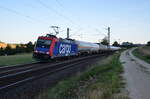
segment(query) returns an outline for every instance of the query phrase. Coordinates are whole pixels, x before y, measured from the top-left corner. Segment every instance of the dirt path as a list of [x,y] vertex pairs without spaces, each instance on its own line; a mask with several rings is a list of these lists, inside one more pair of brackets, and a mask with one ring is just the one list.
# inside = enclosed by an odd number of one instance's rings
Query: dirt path
[[147,63],[139,59],[132,55],[132,53],[131,53],[134,49],[135,48],[128,50],[127,50],[122,53],[120,59],[123,64],[124,68],[124,77],[126,81],[127,85],[127,87],[126,87],[129,93],[129,97],[132,99],[150,99],[150,64]]

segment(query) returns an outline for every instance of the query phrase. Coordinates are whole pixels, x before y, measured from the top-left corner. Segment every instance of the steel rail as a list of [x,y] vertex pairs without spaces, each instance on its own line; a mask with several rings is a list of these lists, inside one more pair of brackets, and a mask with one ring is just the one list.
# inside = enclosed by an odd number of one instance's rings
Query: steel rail
[[22,64],[12,65],[4,66],[0,66],[0,72],[2,72],[6,70],[11,70],[17,68],[21,68],[26,66],[29,65],[39,64],[41,62],[33,62],[31,63]]
[[72,60],[66,61],[59,63],[57,63],[49,65],[41,66],[42,67],[29,68],[27,69],[27,67],[25,67],[26,69],[22,70],[24,71],[12,72],[7,73],[9,74],[4,75],[0,75],[0,91],[2,91],[9,88],[16,86],[29,81],[45,76],[49,74],[55,73],[55,72],[63,70],[68,68],[71,67],[75,66],[82,63],[83,61],[87,62],[87,60],[95,57],[99,56],[101,55],[93,55],[91,56],[83,57],[78,59],[74,59]]

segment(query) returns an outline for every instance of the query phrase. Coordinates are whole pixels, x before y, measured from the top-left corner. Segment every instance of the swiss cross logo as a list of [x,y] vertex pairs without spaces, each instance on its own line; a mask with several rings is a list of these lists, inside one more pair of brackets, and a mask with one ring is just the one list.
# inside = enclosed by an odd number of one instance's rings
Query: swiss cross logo
[[59,53],[62,54],[69,54],[71,51],[71,45],[65,44],[60,44],[59,49]]

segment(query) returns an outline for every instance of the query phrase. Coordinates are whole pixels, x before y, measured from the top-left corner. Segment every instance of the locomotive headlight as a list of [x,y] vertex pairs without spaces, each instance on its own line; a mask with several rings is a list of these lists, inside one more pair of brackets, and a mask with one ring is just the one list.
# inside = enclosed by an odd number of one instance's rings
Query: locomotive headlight
[[47,52],[45,53],[49,55],[49,52]]
[[38,51],[36,50],[33,52],[38,53]]

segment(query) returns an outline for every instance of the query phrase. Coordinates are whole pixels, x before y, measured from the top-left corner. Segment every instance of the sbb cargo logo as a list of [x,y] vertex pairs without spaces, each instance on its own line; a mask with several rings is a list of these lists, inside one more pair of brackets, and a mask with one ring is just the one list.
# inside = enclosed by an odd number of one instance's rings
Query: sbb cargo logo
[[60,44],[59,49],[59,53],[62,54],[69,54],[71,51],[71,45],[65,44]]

